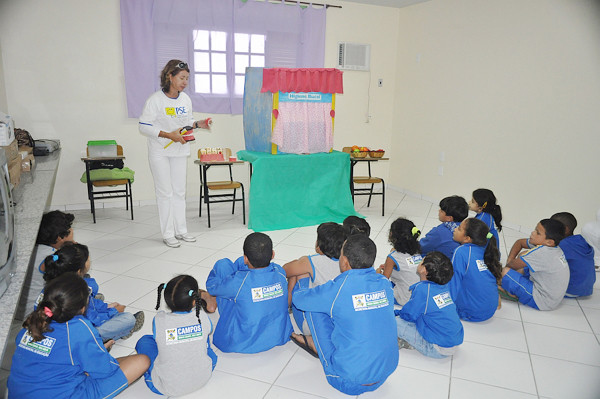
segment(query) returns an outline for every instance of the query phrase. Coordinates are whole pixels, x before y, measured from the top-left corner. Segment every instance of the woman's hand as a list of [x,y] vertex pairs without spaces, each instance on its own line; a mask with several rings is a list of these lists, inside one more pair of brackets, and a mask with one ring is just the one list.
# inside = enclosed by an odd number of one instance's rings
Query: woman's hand
[[185,144],[186,142],[181,134],[181,130],[184,128],[179,129],[171,132],[167,132],[161,131],[160,130],[159,137],[164,138],[170,139],[174,142],[178,142],[182,144]]

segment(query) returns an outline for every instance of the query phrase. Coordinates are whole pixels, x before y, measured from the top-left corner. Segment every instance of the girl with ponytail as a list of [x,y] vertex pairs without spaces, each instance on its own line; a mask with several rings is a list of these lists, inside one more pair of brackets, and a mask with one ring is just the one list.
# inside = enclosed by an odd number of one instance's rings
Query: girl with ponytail
[[453,239],[461,244],[454,252],[452,260],[454,274],[449,284],[450,293],[461,319],[474,322],[487,320],[493,316],[499,305],[498,283],[501,279],[502,266],[499,259],[499,252],[495,237],[490,232],[486,224],[480,220],[473,218],[468,218],[462,222],[454,232]]
[[212,323],[206,313],[207,303],[205,299],[211,300],[207,292],[199,289],[196,279],[188,275],[179,275],[165,284],[160,284],[157,289],[157,302],[156,309],[159,310],[162,293],[168,307],[172,312],[159,311],[153,321],[153,335],[145,335],[136,343],[136,351],[146,355],[150,358],[151,364],[145,375],[145,380],[149,389],[155,393],[167,396],[181,396],[197,390],[206,384],[210,378],[217,361],[217,357],[211,347],[209,336],[213,331]]
[[380,266],[379,272],[391,280],[394,285],[394,296],[396,304],[403,305],[410,299],[411,295],[409,288],[420,280],[416,271],[418,266],[422,260],[420,244],[418,240],[421,233],[412,221],[402,218],[398,218],[392,223],[389,233],[389,241],[393,248],[390,254],[388,255],[384,264]]
[[475,218],[484,222],[488,227],[490,231],[494,236],[498,245],[500,243],[498,232],[502,230],[501,220],[502,222],[502,214],[500,206],[497,204],[497,200],[492,190],[480,188],[472,192],[472,198],[469,204],[469,210],[476,212]]
[[107,351],[98,332],[83,315],[87,306],[89,293],[87,283],[77,273],[64,273],[46,284],[43,298],[39,303],[37,309],[30,314],[23,324],[24,328],[17,335],[15,352],[8,381],[9,397],[24,398],[112,398],[143,374],[150,364],[146,355],[133,355],[115,359]]

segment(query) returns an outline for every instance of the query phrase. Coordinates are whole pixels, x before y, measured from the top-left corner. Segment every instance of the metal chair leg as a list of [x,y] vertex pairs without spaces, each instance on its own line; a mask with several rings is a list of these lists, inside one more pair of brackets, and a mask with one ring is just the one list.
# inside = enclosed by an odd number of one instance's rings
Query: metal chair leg
[[233,189],[233,193],[232,208],[232,213],[233,215],[235,211],[236,195],[236,189]]
[[241,186],[242,194],[242,199],[243,217],[243,223],[245,226],[246,222],[245,207],[245,191],[243,186],[240,182]]
[[370,207],[370,204],[373,191],[374,185],[372,182],[371,186],[369,196],[367,207]]
[[383,179],[381,179],[382,185],[382,216],[384,216],[385,206],[385,184]]
[[131,181],[128,181],[129,191],[129,196],[131,215],[131,220],[134,220],[133,209],[133,201],[132,192]]

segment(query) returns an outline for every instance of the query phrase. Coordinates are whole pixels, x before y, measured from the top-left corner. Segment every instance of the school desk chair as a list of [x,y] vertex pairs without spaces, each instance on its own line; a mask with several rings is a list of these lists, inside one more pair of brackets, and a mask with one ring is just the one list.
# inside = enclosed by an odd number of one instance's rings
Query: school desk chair
[[[198,149],[198,159],[194,162],[199,165],[200,183],[199,216],[202,217],[202,203],[206,203],[208,220],[208,227],[211,228],[210,213],[210,205],[215,203],[232,202],[232,214],[235,214],[235,205],[237,201],[242,202],[243,224],[246,225],[245,208],[245,192],[243,184],[241,182],[233,180],[232,171],[232,165],[237,164],[243,164],[245,161],[239,161],[231,158],[231,149],[225,147],[220,154],[211,154],[218,156],[211,158],[206,156],[206,149]],[[207,174],[208,169],[217,166],[228,166],[230,180],[220,181],[208,181]],[[236,196],[238,188],[241,192],[241,199]],[[220,192],[217,194],[211,194],[211,192]],[[223,193],[223,191],[231,191],[227,193]]]
[[[387,158],[373,157],[370,152],[360,152],[357,154],[351,153],[351,147],[343,147],[342,151],[345,152],[350,153],[350,160],[351,164],[350,173],[351,175],[350,180],[352,198],[354,203],[354,197],[360,195],[369,195],[367,207],[370,207],[371,198],[375,195],[381,195],[382,199],[382,216],[384,216],[385,206],[385,183],[383,178],[372,176],[371,169],[371,162],[377,162],[381,160],[387,160]],[[361,163],[366,161],[368,168],[368,176],[354,176],[354,168],[357,163]],[[381,184],[381,192],[374,192],[374,184]],[[370,185],[370,187],[355,188],[355,184],[366,185]]]

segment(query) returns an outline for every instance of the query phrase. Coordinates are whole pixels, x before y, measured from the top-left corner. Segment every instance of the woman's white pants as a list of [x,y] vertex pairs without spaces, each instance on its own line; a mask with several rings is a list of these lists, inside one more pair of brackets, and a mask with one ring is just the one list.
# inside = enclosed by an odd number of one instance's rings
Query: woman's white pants
[[148,154],[149,161],[151,172],[153,176],[155,188],[155,193],[161,230],[163,238],[170,238],[187,233],[186,218],[186,204],[185,200],[187,165],[187,156],[169,157]]

